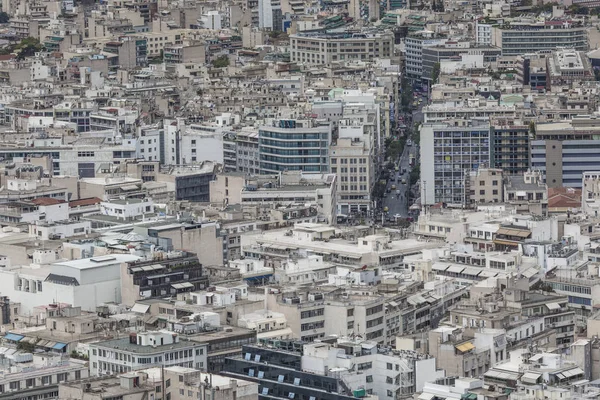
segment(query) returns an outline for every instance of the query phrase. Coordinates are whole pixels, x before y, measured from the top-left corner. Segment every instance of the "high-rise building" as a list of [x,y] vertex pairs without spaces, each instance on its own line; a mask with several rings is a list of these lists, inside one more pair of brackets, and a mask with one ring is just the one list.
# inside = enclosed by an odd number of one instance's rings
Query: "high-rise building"
[[490,126],[488,122],[473,120],[469,121],[462,120],[443,123],[426,123],[421,126],[420,134],[421,140],[421,201],[425,206],[440,202],[463,205],[469,202],[469,191],[468,186],[470,171],[490,164]]
[[331,124],[320,125],[313,120],[277,120],[270,126],[264,125],[259,128],[259,146],[260,168],[261,174],[271,174],[283,171],[328,172],[329,168],[329,149],[331,138]]

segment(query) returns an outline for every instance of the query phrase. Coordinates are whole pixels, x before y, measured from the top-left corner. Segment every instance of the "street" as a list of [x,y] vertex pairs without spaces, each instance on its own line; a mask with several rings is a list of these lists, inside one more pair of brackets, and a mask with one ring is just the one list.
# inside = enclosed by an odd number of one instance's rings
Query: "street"
[[[410,188],[410,173],[413,168],[409,165],[411,153],[414,157],[416,162],[418,162],[418,146],[414,145],[410,146],[406,145],[399,159],[394,161],[399,168],[399,172],[392,172],[390,178],[387,183],[386,190],[386,195],[383,199],[383,207],[389,208],[385,218],[392,218],[396,215],[405,218],[409,216],[408,208],[415,201],[414,197],[410,197],[410,205],[408,202],[407,195]],[[427,98],[425,93],[422,97],[424,101],[418,104],[416,108],[412,111],[412,124],[417,124],[423,122],[423,116],[421,110],[422,106],[427,104]],[[406,183],[402,185],[402,179],[405,179]],[[392,190],[392,186],[396,186],[396,190]],[[403,175],[401,171],[405,171]]]

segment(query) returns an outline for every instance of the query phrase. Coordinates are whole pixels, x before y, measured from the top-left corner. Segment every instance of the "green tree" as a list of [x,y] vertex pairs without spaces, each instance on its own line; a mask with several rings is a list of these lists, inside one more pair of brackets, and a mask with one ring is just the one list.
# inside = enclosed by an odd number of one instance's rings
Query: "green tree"
[[0,22],[1,24],[8,23],[10,19],[10,16],[5,12],[0,12]]
[[420,167],[417,163],[412,169],[409,176],[410,184],[410,185],[414,185],[415,183],[419,181],[420,177]]
[[373,199],[382,198],[385,193],[386,187],[387,186],[379,181],[373,186],[372,197]]
[[28,37],[23,39],[20,43],[13,48],[13,52],[17,53],[16,59],[19,60],[35,55],[35,53],[43,50],[45,48],[41,44],[38,39],[32,37]]
[[438,81],[440,73],[440,63],[438,62],[436,63],[435,63],[432,70],[431,77],[432,84],[434,84],[438,83]]
[[224,55],[220,56],[212,62],[213,67],[218,68],[223,68],[229,66],[230,63],[229,58],[227,55]]

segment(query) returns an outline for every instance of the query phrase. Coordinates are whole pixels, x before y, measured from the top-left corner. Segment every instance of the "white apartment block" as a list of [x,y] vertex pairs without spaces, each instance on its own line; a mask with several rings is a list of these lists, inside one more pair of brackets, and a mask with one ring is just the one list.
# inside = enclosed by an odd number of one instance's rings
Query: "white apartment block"
[[133,333],[128,337],[94,343],[89,345],[89,354],[90,376],[112,375],[155,366],[177,366],[200,369],[205,369],[207,365],[207,345],[193,341],[181,340],[177,334],[169,331],[150,331],[152,332]]

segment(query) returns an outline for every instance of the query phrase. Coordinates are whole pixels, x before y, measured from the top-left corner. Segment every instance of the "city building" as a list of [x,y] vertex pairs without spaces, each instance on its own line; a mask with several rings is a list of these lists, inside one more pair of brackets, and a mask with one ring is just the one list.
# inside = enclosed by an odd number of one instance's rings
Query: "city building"
[[367,60],[371,60],[375,58],[389,58],[393,55],[394,39],[393,34],[387,33],[357,33],[344,32],[340,33],[299,33],[290,36],[290,54],[292,62],[301,63],[311,65],[324,65],[339,62]]
[[420,127],[421,145],[421,183],[422,203],[428,205],[442,202],[442,203],[463,205],[469,203],[470,190],[467,186],[470,171],[483,166],[489,166],[491,161],[490,125],[485,122],[481,123],[476,121],[461,121],[457,124],[445,123],[425,123]]
[[559,47],[581,51],[588,51],[588,39],[586,27],[570,21],[557,19],[555,20],[544,20],[538,21],[523,19],[525,20],[511,20],[504,24],[498,24],[493,26],[491,32],[491,45],[502,49],[502,55],[517,55],[542,51],[551,51]]
[[113,375],[137,370],[155,366],[179,366],[201,370],[206,368],[207,352],[207,346],[200,343],[182,339],[176,333],[168,331],[151,331],[140,333],[133,333],[126,337],[93,343],[89,344],[89,365],[91,376]]

